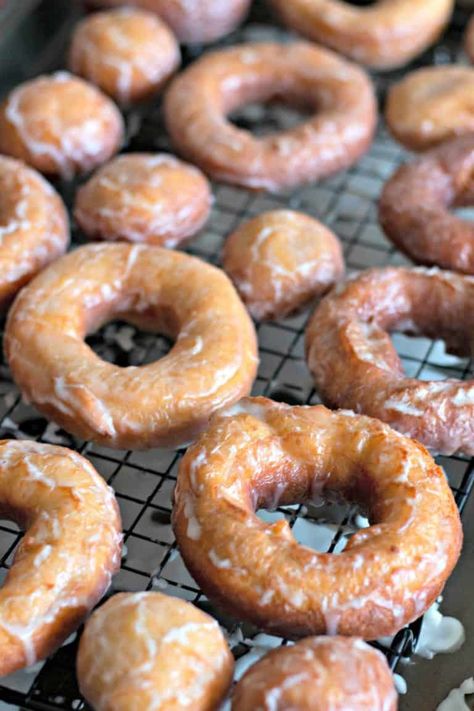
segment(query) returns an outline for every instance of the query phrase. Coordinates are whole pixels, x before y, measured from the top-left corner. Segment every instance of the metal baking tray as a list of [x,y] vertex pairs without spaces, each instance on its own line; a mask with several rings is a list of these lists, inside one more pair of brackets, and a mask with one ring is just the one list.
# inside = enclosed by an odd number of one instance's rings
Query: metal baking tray
[[[116,451],[75,439],[45,419],[21,399],[4,362],[0,366],[0,437],[28,438],[71,447],[84,454],[115,489],[123,517],[125,548],[121,572],[113,580],[112,591],[158,590],[190,600],[216,616],[229,633],[237,659],[252,649],[257,630],[221,615],[204,597],[186,570],[178,552],[170,524],[171,498],[181,452],[172,450]],[[265,210],[288,207],[301,210],[320,219],[342,239],[348,272],[381,265],[401,265],[410,263],[389,243],[378,225],[376,203],[383,182],[407,156],[381,125],[371,150],[351,170],[286,195],[272,195],[214,184],[215,203],[210,221],[186,250],[217,265],[224,238],[241,222]],[[471,591],[474,584],[474,567],[468,559],[474,544],[474,496],[469,497],[474,483],[473,459],[458,456],[437,458],[446,472],[462,513],[466,539],[463,556],[445,591],[442,611],[462,619],[468,638],[460,651],[427,661],[412,655],[422,624],[421,619],[400,632],[385,652],[392,668],[407,680],[408,694],[399,698],[401,711],[433,711],[449,691],[474,673],[474,615],[471,608]],[[80,10],[71,0],[44,0],[20,25],[16,34],[0,38],[0,95],[16,82],[62,65],[67,38]],[[304,329],[309,311],[295,317],[257,325],[261,361],[253,392],[293,404],[319,403],[303,354]],[[87,709],[78,692],[74,669],[77,635],[73,635],[52,657],[30,669],[0,680],[0,710],[17,708],[43,711]],[[340,551],[354,515],[351,510],[333,506],[316,508],[312,505],[282,508],[263,514],[268,518],[287,517],[297,539],[322,550]],[[141,332],[127,324],[113,322],[88,338],[89,345],[104,358],[124,366],[150,362],[165,354],[171,345],[166,338]],[[470,378],[473,368],[471,361],[446,354],[442,342],[394,333],[393,338],[408,375],[422,379]],[[170,150],[158,103],[127,114],[128,136],[127,150]],[[292,35],[277,25],[264,3],[256,1],[247,24],[220,45],[249,40],[286,39]],[[250,106],[233,118],[239,125],[261,133],[283,128],[296,119],[293,112],[278,106]],[[427,52],[414,66],[462,60],[460,44],[467,13],[459,9],[446,35],[435,48]],[[5,577],[21,534],[13,523],[0,521],[0,581]],[[373,75],[382,105],[386,88],[404,72]],[[56,183],[70,207],[75,185]],[[13,42],[15,49],[15,72],[3,72]],[[202,53],[200,47],[185,51],[185,63]],[[73,227],[73,243],[82,243],[82,236]],[[265,643],[280,644],[283,640],[265,638]]]

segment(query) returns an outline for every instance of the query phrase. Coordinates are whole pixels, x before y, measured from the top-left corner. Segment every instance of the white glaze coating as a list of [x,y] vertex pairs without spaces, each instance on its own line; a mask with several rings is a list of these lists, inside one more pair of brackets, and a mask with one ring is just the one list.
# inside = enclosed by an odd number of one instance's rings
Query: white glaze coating
[[474,694],[474,678],[470,677],[463,682],[459,688],[451,690],[446,699],[437,706],[436,711],[470,711],[470,708],[465,701],[465,696]]

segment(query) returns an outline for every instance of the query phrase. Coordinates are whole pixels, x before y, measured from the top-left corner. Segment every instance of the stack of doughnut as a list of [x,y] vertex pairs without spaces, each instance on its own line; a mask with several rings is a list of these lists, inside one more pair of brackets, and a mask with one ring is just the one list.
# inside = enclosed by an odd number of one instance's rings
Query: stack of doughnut
[[[131,450],[188,446],[179,464],[171,521],[181,557],[203,593],[227,615],[295,642],[274,650],[246,672],[229,697],[232,710],[396,711],[398,698],[386,658],[366,642],[394,634],[423,615],[440,595],[460,555],[463,535],[459,511],[445,475],[429,453],[474,455],[474,380],[421,381],[406,376],[389,334],[392,330],[444,339],[450,352],[463,356],[474,354],[474,227],[449,210],[474,204],[474,69],[468,65],[429,66],[408,73],[388,90],[384,120],[400,144],[421,154],[398,169],[385,183],[379,202],[379,223],[390,240],[420,267],[381,267],[344,279],[345,264],[331,208],[327,224],[290,206],[284,193],[350,168],[369,150],[378,123],[375,89],[363,65],[384,70],[403,66],[434,43],[450,19],[454,0],[381,0],[361,9],[333,0],[271,0],[282,22],[313,41],[251,41],[206,52],[179,74],[180,44],[207,44],[230,33],[244,20],[250,0],[87,0],[89,8],[104,8],[79,22],[69,43],[68,70],[33,78],[12,89],[0,105],[0,306],[8,311],[4,344],[11,375],[26,400],[73,436],[106,447]],[[77,628],[107,592],[120,565],[122,534],[116,497],[88,460],[74,451],[32,441],[1,440],[0,445],[0,511],[26,530],[0,592],[0,676],[46,658]],[[217,621],[194,605],[159,592],[113,594],[86,622],[76,661],[81,694],[96,711],[217,711],[231,689],[234,657]],[[296,407],[249,395],[257,375],[258,347],[254,322],[291,318],[312,303],[315,309],[306,326],[306,361],[324,405]],[[286,519],[270,523],[256,515],[260,509],[305,504],[321,497],[360,507],[370,524],[353,535],[341,553],[320,553],[297,542]],[[208,177],[241,188],[279,193],[279,208],[230,225],[219,268],[176,249],[206,227],[214,200]],[[171,351],[157,362],[122,367],[99,358],[85,339],[114,318],[173,340]],[[162,93],[164,124],[177,154],[135,151],[119,155],[127,130],[119,106],[143,112]],[[239,128],[236,113],[253,104],[274,102],[307,113],[297,126],[270,133]],[[89,242],[68,253],[69,229],[66,207],[46,178],[74,190],[74,225]],[[474,63],[474,18],[465,32],[464,49]]]

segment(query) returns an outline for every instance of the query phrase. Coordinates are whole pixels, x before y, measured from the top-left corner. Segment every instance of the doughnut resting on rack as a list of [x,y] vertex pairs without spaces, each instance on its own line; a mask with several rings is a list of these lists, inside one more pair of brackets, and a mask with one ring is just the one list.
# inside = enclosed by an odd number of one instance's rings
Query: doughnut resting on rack
[[[173,527],[184,563],[205,594],[236,618],[249,621],[266,631],[294,638],[315,634],[354,635],[369,639],[392,634],[423,614],[439,595],[458,558],[463,536],[458,510],[444,473],[420,444],[402,436],[379,421],[345,411],[331,412],[322,406],[292,407],[262,398],[249,398],[216,414],[206,432],[187,451],[180,463],[173,512]],[[319,553],[296,542],[286,519],[269,524],[255,514],[259,509],[307,502],[321,497],[340,497],[365,509],[371,525],[355,534],[341,554]]]

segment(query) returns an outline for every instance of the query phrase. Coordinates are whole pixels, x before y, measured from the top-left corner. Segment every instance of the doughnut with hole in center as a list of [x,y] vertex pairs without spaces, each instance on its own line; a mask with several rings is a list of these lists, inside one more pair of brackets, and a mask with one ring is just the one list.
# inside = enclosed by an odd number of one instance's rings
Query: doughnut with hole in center
[[408,74],[404,78],[389,89],[385,113],[386,122],[393,136],[404,146],[415,151],[422,151],[435,146],[450,138],[474,132],[474,68],[458,65],[421,68]]
[[234,661],[222,632],[214,619],[188,602],[156,592],[118,593],[96,611],[87,622],[80,643],[77,661],[77,674],[81,691],[96,711],[129,711],[133,709],[151,709],[158,711],[217,711],[231,683]]
[[423,264],[434,265],[474,275],[474,223],[451,214],[450,208],[474,204],[474,134],[447,141],[426,153],[416,160],[399,168],[384,186],[379,205],[379,220],[385,232],[395,245],[415,261]]
[[[187,567],[205,594],[236,618],[249,621],[269,632],[292,638],[314,634],[355,635],[370,639],[393,634],[422,614],[439,595],[458,558],[463,537],[459,514],[445,475],[421,445],[402,436],[379,421],[347,412],[332,412],[323,406],[292,407],[262,398],[249,398],[215,415],[208,430],[187,451],[180,464],[173,511],[173,525],[179,549]],[[320,497],[341,497],[367,511],[371,525],[355,534],[341,554],[320,553],[297,543],[286,519],[269,523],[258,518],[256,510],[312,501]]]
[[12,565],[0,590],[0,677],[46,657],[65,640],[108,589],[112,575],[120,568],[122,534],[119,510],[112,491],[88,461],[73,451],[60,447],[25,441],[3,440],[0,444],[0,507],[2,518],[10,518],[27,530],[18,546]]
[[212,195],[208,181],[199,170],[167,154],[133,153],[117,157],[98,170],[76,193],[74,215],[80,227],[90,239],[119,240],[142,242],[173,248],[182,241],[198,232],[208,218],[212,203]]
[[232,700],[232,711],[248,711],[252,709],[264,709],[300,711],[385,711],[395,711],[398,707],[393,677],[384,655],[360,639],[343,637],[311,637],[291,645],[272,650],[246,672],[234,689]]
[[70,70],[100,87],[103,91],[122,104],[140,101],[157,93],[180,65],[180,53],[177,41],[169,29],[155,14],[132,8],[120,8],[118,9],[94,14],[85,18],[76,26],[71,43],[68,62]]
[[[230,281],[222,271],[189,255],[151,246],[107,243],[83,246],[63,257],[45,270],[21,292],[10,311],[5,338],[5,349],[13,376],[23,393],[41,412],[77,436],[115,448],[132,449],[171,445],[186,442],[204,427],[215,410],[248,394],[256,374],[258,358],[255,331],[251,320]],[[160,332],[176,341],[168,355],[155,362],[140,366],[121,367],[100,359],[84,341],[87,334],[114,318],[123,319],[151,332]]]
[[322,295],[343,275],[344,265],[341,245],[335,235],[320,222],[302,213],[289,210],[275,210],[260,215],[244,223],[226,239],[223,254],[223,267],[234,283],[240,295],[253,317],[260,320],[283,317],[297,310],[316,297]]
[[[363,70],[329,51],[308,43],[298,42],[289,44],[269,43],[249,43],[206,54],[173,80],[165,96],[165,115],[168,131],[176,148],[187,158],[198,165],[213,178],[245,187],[275,191],[313,181],[350,166],[369,148],[374,132],[377,112],[372,84]],[[268,102],[275,99],[309,109],[312,115],[294,128],[259,138],[233,124],[226,118],[240,107],[257,102]]]
[[306,354],[308,365],[314,377],[316,387],[324,402],[331,406],[348,408],[382,420],[401,432],[418,440],[435,452],[449,455],[459,452],[474,455],[474,381],[454,379],[427,381],[406,377],[399,357],[387,332],[395,330],[445,341],[447,351],[462,356],[470,355],[473,346],[472,333],[474,329],[474,278],[434,268],[386,268],[369,270],[330,293],[317,308],[306,330]]
[[465,50],[468,55],[470,60],[474,63],[474,15],[469,21],[465,35]]
[[403,66],[435,42],[449,21],[453,10],[454,0],[384,0],[372,3],[370,7],[356,7],[351,3],[334,0],[272,0],[272,3],[286,24],[310,39],[328,46],[353,60],[374,68],[385,70]]
[[64,253],[69,242],[69,229],[67,213],[60,197],[40,174],[15,159],[0,156],[0,307],[5,306],[20,288],[45,266]]
[[0,107],[0,152],[21,159],[43,173],[70,178],[77,173],[85,173],[105,162],[118,151],[123,141],[124,129],[121,114],[113,102],[94,86],[66,72],[61,71],[48,76],[41,76],[21,84],[10,93]]

